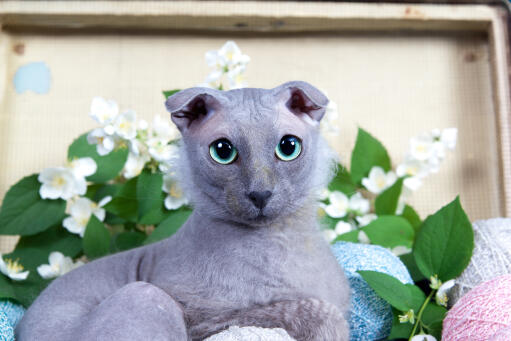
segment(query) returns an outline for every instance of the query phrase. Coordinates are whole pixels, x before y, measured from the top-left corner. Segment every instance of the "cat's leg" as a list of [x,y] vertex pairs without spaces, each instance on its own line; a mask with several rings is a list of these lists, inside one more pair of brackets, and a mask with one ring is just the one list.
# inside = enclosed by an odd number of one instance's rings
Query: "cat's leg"
[[127,340],[184,341],[188,340],[187,332],[182,307],[162,290],[154,285],[144,282],[133,282],[121,288],[104,300],[84,317],[82,323],[75,329],[74,334],[78,340]]
[[268,328],[281,328],[286,330],[290,336],[299,341],[349,341],[349,326],[345,318],[339,309],[332,304],[318,299],[310,298],[308,299],[279,301],[263,306],[259,306],[245,310],[237,310],[218,316],[213,319],[191,327],[190,332],[193,340],[199,340],[234,325],[241,326],[254,326]]
[[144,282],[131,282],[114,291],[109,295],[95,302],[90,297],[78,295],[69,299],[57,297],[52,291],[58,291],[59,287],[51,288],[52,292],[42,297],[29,309],[16,330],[16,339],[20,341],[30,340],[47,341],[104,340],[164,340],[187,341],[188,337],[182,308],[174,299],[161,289],[151,284]]

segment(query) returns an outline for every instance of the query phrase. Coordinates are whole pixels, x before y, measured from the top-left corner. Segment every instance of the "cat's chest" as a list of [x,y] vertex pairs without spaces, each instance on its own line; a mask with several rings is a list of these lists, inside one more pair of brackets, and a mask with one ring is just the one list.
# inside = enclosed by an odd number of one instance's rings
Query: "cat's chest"
[[325,265],[324,259],[326,250],[322,249],[314,236],[305,235],[295,236],[282,236],[278,235],[264,239],[243,241],[234,246],[225,246],[210,253],[217,261],[209,264],[207,283],[212,291],[228,299],[242,304],[265,303],[302,293],[305,295],[316,292],[322,287],[326,279],[320,269],[324,269]]

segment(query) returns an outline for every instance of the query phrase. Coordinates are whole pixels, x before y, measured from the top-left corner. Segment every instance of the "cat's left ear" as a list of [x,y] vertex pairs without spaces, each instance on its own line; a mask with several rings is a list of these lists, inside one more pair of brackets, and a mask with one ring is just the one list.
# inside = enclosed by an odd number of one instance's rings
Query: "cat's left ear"
[[183,134],[199,124],[213,114],[220,106],[221,95],[220,91],[213,89],[200,87],[196,87],[179,91],[167,99],[165,103],[166,108],[171,114],[171,119]]
[[273,90],[280,100],[284,101],[287,108],[292,112],[298,115],[306,115],[314,121],[318,122],[324,117],[329,100],[320,90],[308,83],[303,81],[292,81],[283,84]]

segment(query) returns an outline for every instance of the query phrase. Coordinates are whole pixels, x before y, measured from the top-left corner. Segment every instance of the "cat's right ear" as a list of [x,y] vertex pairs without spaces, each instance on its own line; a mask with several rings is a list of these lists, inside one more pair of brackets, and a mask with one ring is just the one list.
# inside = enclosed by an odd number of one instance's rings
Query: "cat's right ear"
[[186,133],[190,128],[200,123],[211,115],[220,105],[219,97],[221,96],[218,90],[207,88],[196,87],[182,90],[169,97],[165,103],[166,109],[170,112],[172,120],[182,134]]

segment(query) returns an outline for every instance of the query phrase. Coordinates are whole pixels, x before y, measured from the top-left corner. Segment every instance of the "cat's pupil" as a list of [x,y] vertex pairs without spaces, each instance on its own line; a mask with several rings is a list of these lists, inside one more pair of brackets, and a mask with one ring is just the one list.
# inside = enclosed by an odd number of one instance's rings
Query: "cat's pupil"
[[283,137],[280,143],[280,149],[283,154],[289,156],[293,154],[296,148],[296,145],[297,141],[295,137],[290,136],[287,136]]
[[227,140],[223,139],[216,142],[215,149],[217,153],[218,156],[222,159],[227,159],[232,155],[233,149],[232,151],[232,146]]

